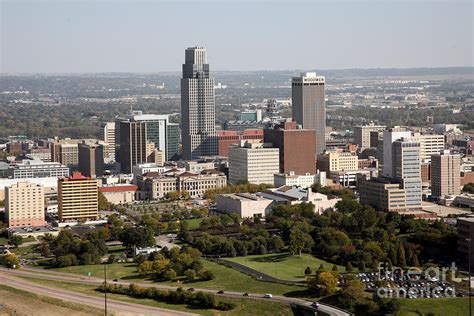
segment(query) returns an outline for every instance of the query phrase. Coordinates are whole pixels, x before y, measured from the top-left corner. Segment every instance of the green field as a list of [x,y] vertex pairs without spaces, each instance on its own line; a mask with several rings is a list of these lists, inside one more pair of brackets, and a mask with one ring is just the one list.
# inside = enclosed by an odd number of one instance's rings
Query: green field
[[[261,301],[249,299],[219,298],[220,300],[229,301],[235,303],[236,307],[234,310],[226,312],[205,309],[201,309],[181,304],[172,304],[149,299],[137,299],[122,295],[108,293],[108,298],[127,302],[151,306],[206,315],[235,315],[239,316],[250,315],[267,315],[269,316],[274,315],[289,316],[293,314],[288,306],[275,302],[267,301],[263,305]],[[68,290],[96,296],[103,296],[103,294],[95,291],[96,286],[74,283],[37,279],[29,277],[21,277],[23,278],[38,283],[57,288],[63,288]]]
[[[428,298],[416,299],[400,299],[401,306],[399,316],[414,316],[425,315],[429,313],[433,315],[440,316],[450,315],[451,316],[460,316],[469,315],[469,300],[468,296],[463,298],[442,298],[432,299]],[[474,314],[474,305],[472,311]]]
[[[182,285],[185,287],[192,287],[219,290],[258,293],[269,293],[281,295],[285,294],[297,296],[305,294],[306,287],[271,283],[259,281],[249,276],[231,268],[212,262],[206,260],[202,260],[205,269],[212,271],[216,277],[212,280],[206,281],[195,281],[191,282],[183,281],[168,281],[163,283],[177,286]],[[131,282],[151,282],[153,281],[145,279],[138,275],[135,264],[129,264],[115,263],[107,265],[107,275],[108,279],[121,279]],[[50,270],[79,274],[85,276],[90,272],[92,277],[103,277],[104,273],[104,269],[103,265],[84,265],[82,266],[74,266],[62,268],[55,268]]]
[[[283,253],[281,254],[277,254],[255,255],[243,257],[227,258],[225,260],[236,262],[258,271],[280,279],[289,280],[301,280],[305,278],[304,271],[308,265],[312,270],[314,274],[321,264],[323,264],[326,270],[331,270],[333,265],[332,264],[308,254],[302,254],[301,257],[297,255],[292,255],[289,253]],[[338,266],[338,272],[345,272],[345,267]]]

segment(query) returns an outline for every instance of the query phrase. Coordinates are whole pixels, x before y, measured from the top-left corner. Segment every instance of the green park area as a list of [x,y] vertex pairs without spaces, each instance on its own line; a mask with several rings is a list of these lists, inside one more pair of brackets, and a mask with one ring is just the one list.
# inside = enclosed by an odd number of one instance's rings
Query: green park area
[[[238,316],[249,315],[260,315],[264,316],[277,315],[285,316],[293,315],[289,306],[288,306],[275,302],[266,301],[264,305],[260,300],[247,299],[219,298],[219,300],[226,301],[236,304],[236,308],[228,312],[198,308],[182,304],[173,304],[150,299],[138,299],[122,295],[108,293],[107,298],[132,303],[168,309],[192,313],[196,313],[202,315],[234,315]],[[39,279],[28,277],[21,277],[27,280],[33,282],[56,288],[60,288],[89,295],[99,296],[103,296],[103,294],[95,290],[97,287],[93,285],[89,285],[74,283]]]
[[[257,280],[249,276],[231,268],[206,260],[202,260],[205,269],[212,271],[215,277],[214,279],[206,281],[165,281],[166,284],[177,286],[201,288],[216,290],[233,291],[255,293],[271,293],[277,295],[286,295],[297,296],[305,294],[306,287],[302,286],[270,283]],[[153,280],[147,279],[140,276],[137,271],[136,265],[132,263],[114,263],[112,264],[107,264],[107,277],[109,280],[118,279],[131,282],[153,282]],[[89,276],[102,278],[104,275],[104,265],[80,265],[67,267],[50,269],[55,271],[79,274],[83,276]]]
[[[400,310],[397,315],[402,316],[407,316],[430,315],[437,316],[454,315],[469,315],[469,297],[464,297],[462,298],[439,298],[403,299],[399,299],[401,304]],[[474,305],[472,311],[474,314]]]
[[[258,271],[283,280],[301,280],[305,279],[305,274],[304,272],[307,267],[311,268],[313,274],[318,270],[321,264],[324,266],[324,270],[332,270],[333,264],[315,257],[309,254],[293,255],[289,253],[281,253],[278,254],[254,255],[242,257],[226,258],[226,260],[238,263]],[[339,272],[345,272],[345,267],[337,266]]]

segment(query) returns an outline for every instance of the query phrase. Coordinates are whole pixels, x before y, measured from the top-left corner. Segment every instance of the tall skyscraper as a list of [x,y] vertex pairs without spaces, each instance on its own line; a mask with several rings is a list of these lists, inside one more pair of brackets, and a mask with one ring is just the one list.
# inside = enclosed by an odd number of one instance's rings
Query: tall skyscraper
[[147,122],[133,121],[120,121],[120,153],[119,155],[120,159],[121,171],[125,173],[131,173],[134,165],[147,162],[148,153],[147,149]]
[[206,57],[206,50],[202,47],[192,47],[185,50],[185,62],[182,67],[183,72],[183,76],[181,80],[181,118],[183,153],[183,159],[188,160],[196,159],[200,156],[212,156],[218,154],[218,145],[215,127],[215,106],[214,79],[210,77],[209,66]]
[[316,153],[319,154],[325,150],[326,145],[325,138],[326,120],[325,97],[325,76],[318,76],[313,72],[303,73],[298,77],[292,77],[292,119],[301,125],[303,129],[310,129],[316,131]]
[[461,159],[459,154],[451,154],[449,150],[444,150],[439,153],[431,156],[431,180],[432,196],[439,198],[443,198],[448,195],[459,195],[461,190],[460,175],[460,171]]

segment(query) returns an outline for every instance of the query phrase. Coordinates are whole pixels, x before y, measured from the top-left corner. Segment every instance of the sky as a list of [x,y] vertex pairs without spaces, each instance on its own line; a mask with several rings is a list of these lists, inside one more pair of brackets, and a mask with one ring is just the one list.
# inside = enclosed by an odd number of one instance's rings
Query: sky
[[206,47],[211,70],[223,71],[317,69],[450,67],[473,66],[474,0],[411,0],[295,1],[287,0],[233,1],[229,0],[215,1],[92,1],[1,0],[1,73],[57,73],[144,72],[181,71],[185,47],[202,46]]

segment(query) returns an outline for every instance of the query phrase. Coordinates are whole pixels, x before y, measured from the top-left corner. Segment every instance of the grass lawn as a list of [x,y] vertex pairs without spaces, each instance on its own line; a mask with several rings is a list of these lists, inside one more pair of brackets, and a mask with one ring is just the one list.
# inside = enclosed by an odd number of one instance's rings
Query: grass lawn
[[[332,264],[308,254],[302,254],[301,257],[297,255],[292,255],[289,253],[283,253],[279,254],[253,255],[252,256],[229,258],[225,260],[236,262],[249,267],[258,271],[280,279],[291,280],[305,279],[304,271],[308,266],[312,269],[313,273],[318,269],[321,264],[323,264],[326,270],[331,270],[333,265]],[[338,266],[338,272],[345,272],[345,267]]]
[[10,248],[9,250],[14,253],[18,255],[23,255],[28,253],[29,254],[33,253],[33,250],[35,246],[36,245],[22,246],[21,245],[17,248]]
[[[217,298],[220,300],[233,302],[237,305],[234,310],[225,312],[213,310],[201,309],[181,304],[172,304],[149,299],[139,299],[133,298],[123,295],[109,293],[107,296],[108,298],[127,302],[151,306],[206,315],[235,315],[239,316],[250,315],[277,315],[288,316],[293,314],[288,306],[276,302],[266,301],[264,304],[258,300],[226,298]],[[103,296],[103,294],[95,291],[96,286],[47,280],[37,279],[29,277],[22,277],[24,279],[49,286],[53,286],[57,288],[63,288],[68,290],[96,296]]]
[[8,242],[7,238],[3,237],[0,237],[0,245],[7,245],[8,243]]
[[[278,295],[304,296],[307,295],[305,291],[307,287],[271,283],[259,281],[249,276],[231,268],[212,262],[203,259],[202,261],[205,269],[211,270],[215,276],[214,280],[186,282],[167,281],[166,284],[177,286],[203,288],[207,289],[244,292],[259,293],[270,293]],[[145,279],[138,275],[135,265],[130,263],[115,263],[107,265],[107,275],[108,279],[122,279],[131,282],[151,282],[153,281]],[[85,276],[91,271],[91,276],[100,277],[104,276],[103,265],[83,265],[81,266],[75,266],[50,269],[56,271],[79,274]]]
[[[399,299],[401,304],[400,313],[397,315],[404,316],[413,316],[424,315],[431,313],[434,315],[447,315],[458,316],[469,315],[469,300],[468,296],[463,298],[441,298],[433,299],[429,298],[415,299]],[[474,308],[472,310],[474,313]]]
[[114,245],[116,246],[109,246],[107,247],[108,251],[108,254],[119,254],[127,250],[127,248],[123,246],[119,245]]

